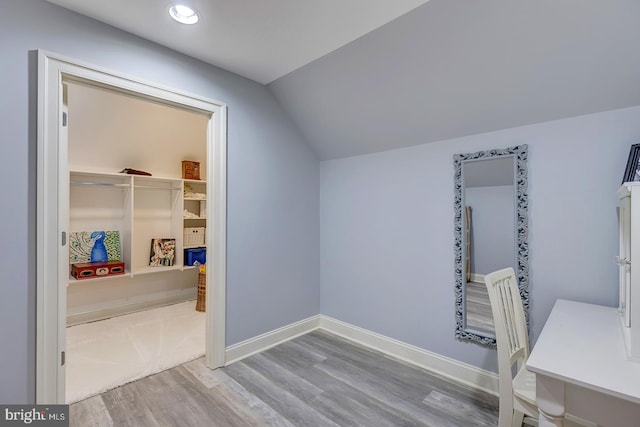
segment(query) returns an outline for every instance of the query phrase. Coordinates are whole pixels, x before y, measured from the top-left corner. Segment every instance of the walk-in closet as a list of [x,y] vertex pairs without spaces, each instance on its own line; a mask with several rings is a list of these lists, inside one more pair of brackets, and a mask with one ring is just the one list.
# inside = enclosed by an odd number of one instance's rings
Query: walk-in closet
[[69,278],[66,293],[67,345],[66,352],[66,401],[74,402],[114,387],[202,356],[205,352],[205,309],[202,305],[207,251],[206,232],[210,219],[207,214],[207,133],[211,114],[87,81],[68,79],[64,85],[65,132],[68,143],[67,160],[69,179],[69,222],[68,226]]

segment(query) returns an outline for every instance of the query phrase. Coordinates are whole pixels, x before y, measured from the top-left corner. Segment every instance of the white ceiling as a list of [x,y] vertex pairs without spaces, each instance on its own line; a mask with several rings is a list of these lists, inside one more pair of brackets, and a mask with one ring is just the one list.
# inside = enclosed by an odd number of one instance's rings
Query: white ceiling
[[176,23],[168,15],[167,11],[172,2],[167,0],[46,0],[50,2],[111,25],[261,83],[266,84],[348,43],[423,4],[429,0],[320,0],[185,0],[180,2],[191,6],[199,12],[200,22],[192,26]]

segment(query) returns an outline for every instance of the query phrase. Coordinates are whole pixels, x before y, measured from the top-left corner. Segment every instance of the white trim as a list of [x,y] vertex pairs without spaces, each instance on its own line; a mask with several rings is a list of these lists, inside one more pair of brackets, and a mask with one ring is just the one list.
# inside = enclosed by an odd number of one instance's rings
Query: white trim
[[[76,78],[80,82],[85,81],[93,85],[97,83],[120,89],[126,92],[134,92],[152,98],[162,99],[180,105],[202,111],[214,113],[220,108],[226,108],[226,104],[220,101],[177,89],[157,83],[84,62],[62,55],[44,50],[38,50],[39,58],[61,65],[60,71],[68,75],[70,79]],[[185,104],[184,98],[190,98],[189,104]]]
[[212,218],[212,226],[208,226],[205,238],[207,242],[213,242],[207,249],[211,252],[208,256],[210,268],[207,268],[207,283],[212,284],[205,296],[207,311],[205,330],[206,336],[211,338],[205,343],[205,358],[206,366],[213,369],[225,365],[226,326],[226,255],[227,241],[226,234],[227,224],[226,220],[227,206],[227,106],[221,106],[213,117],[213,123],[209,122],[207,134],[209,140],[215,139],[214,150],[209,149],[207,155],[208,164],[215,167],[208,167],[208,194],[214,196],[207,198],[206,210]]
[[361,328],[326,316],[320,316],[320,328],[332,333],[412,364],[452,380],[497,396],[499,392],[498,378],[497,374],[476,367],[423,349]]
[[66,143],[59,130],[62,101],[62,79],[75,79],[105,85],[211,114],[207,135],[208,183],[214,183],[206,188],[213,203],[207,208],[213,219],[213,227],[207,227],[207,241],[213,242],[207,280],[211,285],[206,296],[207,311],[205,352],[207,356],[207,365],[212,368],[223,366],[225,357],[226,219],[226,148],[227,142],[226,105],[220,102],[141,80],[45,51],[38,50],[37,184],[36,263],[36,403],[45,404],[64,403],[64,367],[60,365],[60,353],[65,350],[66,310],[65,306],[67,258],[63,254],[66,248],[59,246],[61,233],[66,231],[66,211],[62,208],[58,212],[58,204],[64,205],[67,188],[66,179],[60,179],[60,171],[67,167],[63,163],[66,158]]
[[266,350],[284,342],[312,331],[319,328],[320,320],[321,316],[317,315],[285,326],[227,347],[226,352],[227,365]]
[[[36,326],[36,403],[57,402],[59,376],[58,363],[59,347],[57,310],[43,310],[46,305],[58,306],[57,267],[57,244],[58,234],[57,213],[57,127],[53,133],[48,123],[51,117],[57,122],[57,99],[53,100],[46,96],[50,72],[49,62],[39,55],[38,62],[38,108],[37,131],[37,155],[36,246],[36,279],[37,283],[36,298],[37,313]],[[53,153],[50,140],[54,140],[56,147]],[[54,173],[56,180],[47,180]],[[50,195],[55,194],[55,198]]]
[[480,274],[472,273],[470,275],[470,282],[484,284],[485,282],[484,275]]
[[227,365],[266,350],[284,342],[317,329],[321,329],[414,365],[461,384],[498,396],[499,392],[498,378],[497,374],[426,350],[323,315],[319,315],[302,320],[230,346],[226,348]]
[[152,308],[180,303],[195,300],[197,296],[197,287],[192,288],[159,292],[149,295],[140,296],[116,301],[111,301],[107,304],[103,303],[94,304],[77,308],[74,310],[67,310],[66,323],[69,326],[95,321],[132,313]]

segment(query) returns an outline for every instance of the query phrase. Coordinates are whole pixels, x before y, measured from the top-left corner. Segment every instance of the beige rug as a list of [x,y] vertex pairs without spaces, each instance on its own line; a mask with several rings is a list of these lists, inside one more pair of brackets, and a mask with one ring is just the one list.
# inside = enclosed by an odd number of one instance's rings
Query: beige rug
[[72,403],[200,357],[204,355],[205,313],[195,311],[195,301],[187,302],[116,317],[101,321],[74,326],[67,328],[66,371],[66,402]]

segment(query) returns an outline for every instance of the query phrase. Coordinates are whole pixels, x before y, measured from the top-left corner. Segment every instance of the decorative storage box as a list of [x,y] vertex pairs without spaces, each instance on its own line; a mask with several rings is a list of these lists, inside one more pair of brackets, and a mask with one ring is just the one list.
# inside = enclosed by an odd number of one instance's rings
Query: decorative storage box
[[184,230],[184,240],[183,244],[185,247],[194,246],[201,246],[205,244],[205,240],[206,228],[204,227],[185,227]]
[[189,266],[195,265],[196,261],[200,264],[206,264],[206,248],[192,248],[184,250],[185,260],[185,264]]
[[196,161],[182,161],[182,171],[183,179],[189,179],[200,180],[200,163]]
[[103,262],[77,263],[71,265],[71,275],[78,280],[81,280],[106,276],[124,274],[125,270],[124,263],[121,261],[107,261]]

